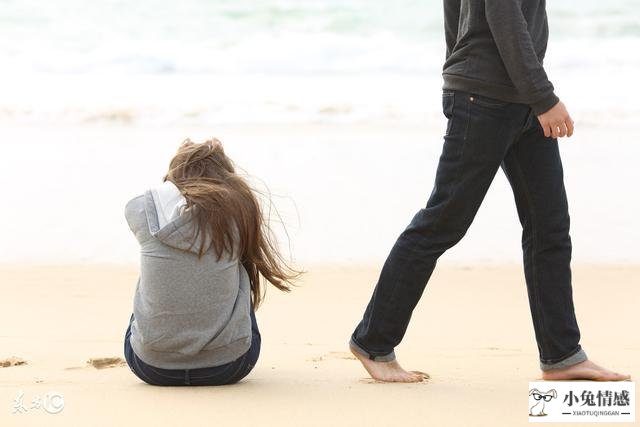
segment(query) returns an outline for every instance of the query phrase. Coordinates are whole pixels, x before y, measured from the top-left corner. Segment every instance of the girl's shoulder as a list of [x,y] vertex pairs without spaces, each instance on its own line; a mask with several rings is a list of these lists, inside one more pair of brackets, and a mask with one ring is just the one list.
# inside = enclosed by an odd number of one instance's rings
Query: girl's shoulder
[[145,195],[141,194],[132,198],[125,204],[124,213],[125,218],[128,224],[130,229],[135,233],[140,230],[141,226],[146,225],[146,215],[145,211],[144,202]]
[[125,212],[130,209],[134,209],[138,206],[143,206],[144,204],[144,199],[145,195],[143,193],[132,198],[126,202],[125,207]]

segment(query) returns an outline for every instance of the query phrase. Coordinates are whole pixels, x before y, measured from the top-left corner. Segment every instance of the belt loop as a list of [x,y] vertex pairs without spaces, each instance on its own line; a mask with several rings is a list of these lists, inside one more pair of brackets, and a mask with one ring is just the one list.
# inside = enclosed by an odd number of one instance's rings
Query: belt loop
[[186,369],[185,372],[185,377],[184,382],[185,380],[185,385],[191,385],[190,381],[189,370],[190,369]]

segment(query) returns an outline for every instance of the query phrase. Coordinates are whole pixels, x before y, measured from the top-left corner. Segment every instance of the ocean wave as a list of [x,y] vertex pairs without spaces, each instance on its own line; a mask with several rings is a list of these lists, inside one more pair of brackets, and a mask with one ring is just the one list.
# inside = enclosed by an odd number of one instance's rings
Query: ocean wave
[[[0,22],[0,94],[0,122],[10,124],[66,124],[132,126],[185,124],[202,126],[219,123],[352,122],[378,120],[419,121],[440,115],[439,93],[444,52],[441,4],[416,0],[397,0],[392,7],[384,0],[229,0],[141,1],[133,3],[111,0],[88,2],[72,0],[50,3],[25,0],[5,3]],[[551,34],[545,67],[561,98],[573,104],[573,112],[596,112],[588,119],[597,123],[597,117],[635,117],[640,90],[634,85],[612,91],[610,82],[634,82],[640,65],[640,55],[633,55],[640,44],[640,11],[635,0],[583,0],[578,8],[573,0],[555,0],[549,3]]]
[[[179,2],[142,0],[134,3],[113,0],[44,2],[33,0],[3,3],[3,15],[0,19],[0,59],[3,65],[2,74],[34,73],[41,74],[157,74],[220,73],[401,72],[428,72],[443,59],[444,47],[441,3],[413,0],[397,0],[391,6],[384,0],[246,0],[226,1],[187,0]],[[552,41],[561,43],[578,41],[587,46],[596,43],[614,43],[619,39],[630,38],[635,40],[636,48],[640,37],[640,10],[636,0],[582,0],[578,8],[574,0],[555,0],[548,4]]]

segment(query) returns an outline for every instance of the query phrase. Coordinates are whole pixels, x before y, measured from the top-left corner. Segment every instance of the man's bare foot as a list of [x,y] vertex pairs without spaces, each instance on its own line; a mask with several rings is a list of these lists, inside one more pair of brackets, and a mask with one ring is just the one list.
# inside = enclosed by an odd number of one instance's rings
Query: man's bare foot
[[587,360],[580,363],[565,368],[543,371],[542,376],[543,380],[581,380],[604,381],[621,381],[630,379],[630,375],[617,373],[618,372],[611,371],[596,364],[589,360]]
[[429,378],[428,374],[415,371],[407,371],[402,368],[396,360],[385,362],[374,361],[364,356],[357,351],[350,347],[350,350],[354,355],[363,365],[372,378],[378,381],[389,382],[404,382],[408,383],[415,382],[420,382]]

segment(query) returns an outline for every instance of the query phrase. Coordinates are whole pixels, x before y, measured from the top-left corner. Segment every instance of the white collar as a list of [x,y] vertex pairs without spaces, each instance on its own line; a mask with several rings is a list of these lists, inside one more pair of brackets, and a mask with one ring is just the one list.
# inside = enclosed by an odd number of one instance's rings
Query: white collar
[[177,187],[170,181],[165,181],[159,186],[151,189],[152,194],[156,208],[159,229],[160,229],[180,216],[181,208],[186,204],[186,200]]

